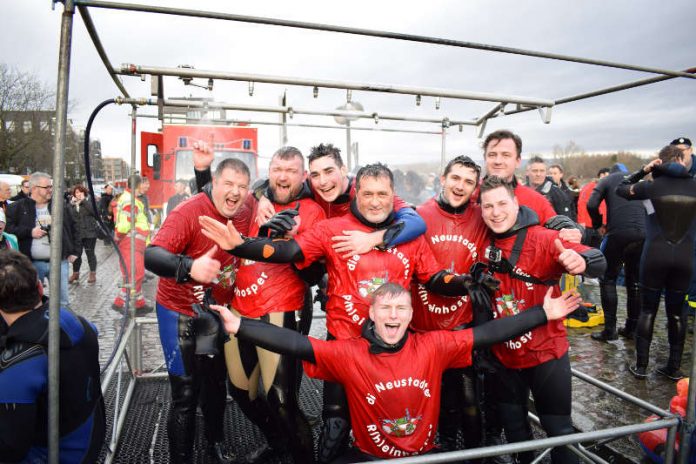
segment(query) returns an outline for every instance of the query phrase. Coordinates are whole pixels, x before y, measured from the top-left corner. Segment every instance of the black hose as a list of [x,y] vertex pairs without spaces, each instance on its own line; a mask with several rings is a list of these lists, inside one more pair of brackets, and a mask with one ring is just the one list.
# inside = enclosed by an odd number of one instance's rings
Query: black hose
[[[116,103],[116,99],[108,99],[99,104],[93,111],[89,118],[85,131],[84,138],[84,154],[85,172],[92,208],[95,213],[94,217],[98,226],[105,232],[118,257],[120,264],[123,269],[127,269],[125,260],[118,247],[110,230],[104,223],[99,213],[92,181],[91,167],[89,155],[90,151],[90,134],[92,125],[99,111],[109,104]],[[101,370],[102,375],[106,371],[114,359],[116,351],[121,342],[126,325],[128,320],[130,299],[126,297],[125,301],[124,314],[122,318],[122,323],[109,358]],[[129,283],[129,277],[126,271],[124,279],[125,284]]]

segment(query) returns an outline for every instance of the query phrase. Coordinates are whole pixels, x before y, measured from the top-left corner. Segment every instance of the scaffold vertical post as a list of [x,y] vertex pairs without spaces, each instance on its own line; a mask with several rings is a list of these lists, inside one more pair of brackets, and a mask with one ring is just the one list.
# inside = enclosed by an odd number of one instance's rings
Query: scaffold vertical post
[[444,172],[444,168],[446,164],[446,145],[447,131],[447,127],[445,123],[442,124],[441,141],[441,157],[439,173]]
[[[696,381],[690,381],[689,384],[687,404],[686,417],[680,428],[680,444],[678,456],[678,462],[681,464],[686,464],[689,459],[691,441],[691,437],[695,428],[694,426],[696,402]],[[689,379],[696,379],[696,325],[694,325],[693,332],[692,351],[691,369]]]
[[[136,283],[136,240],[138,240],[136,226],[136,209],[137,193],[135,176],[131,175],[130,178],[131,200],[130,217],[130,262],[129,277],[130,283],[128,295],[129,297],[129,315],[132,319],[136,317],[137,284]],[[131,154],[130,161],[132,174],[136,173],[136,152],[137,106],[133,103],[131,111]],[[134,328],[134,335],[131,339],[130,346],[131,359],[133,360],[133,370],[139,373],[141,366],[141,360],[138,343],[140,327],[136,324]]]

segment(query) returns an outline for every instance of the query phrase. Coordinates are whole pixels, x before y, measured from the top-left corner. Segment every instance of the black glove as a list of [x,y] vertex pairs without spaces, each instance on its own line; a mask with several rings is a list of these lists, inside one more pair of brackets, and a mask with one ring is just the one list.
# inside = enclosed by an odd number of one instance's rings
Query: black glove
[[553,230],[559,231],[563,229],[579,229],[578,224],[573,221],[568,217],[564,215],[557,215],[548,219],[544,225],[545,228]]
[[276,214],[260,227],[258,237],[265,237],[276,238],[285,236],[292,228],[296,226],[295,216],[299,215],[299,201],[295,208],[284,210]]
[[492,293],[498,290],[500,285],[500,281],[493,276],[488,270],[488,265],[482,262],[475,262],[470,268],[469,272],[474,282],[478,283],[491,293]]

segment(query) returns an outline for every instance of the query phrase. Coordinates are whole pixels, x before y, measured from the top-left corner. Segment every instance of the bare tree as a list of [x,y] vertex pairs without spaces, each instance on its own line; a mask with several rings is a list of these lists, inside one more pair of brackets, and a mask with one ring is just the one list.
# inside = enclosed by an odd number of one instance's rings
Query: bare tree
[[52,149],[53,113],[55,98],[54,92],[34,75],[12,68],[0,62],[0,171],[11,171],[22,173],[41,169],[48,171],[51,166]]
[[555,159],[559,160],[563,160],[568,158],[572,156],[581,155],[585,154],[583,148],[576,144],[574,141],[570,140],[564,147],[559,144],[553,145],[553,154]]

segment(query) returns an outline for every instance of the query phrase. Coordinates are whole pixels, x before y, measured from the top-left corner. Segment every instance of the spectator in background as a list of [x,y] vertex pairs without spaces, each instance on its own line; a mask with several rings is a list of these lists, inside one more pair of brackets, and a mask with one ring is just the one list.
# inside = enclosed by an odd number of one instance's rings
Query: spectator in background
[[11,201],[10,199],[11,195],[11,189],[9,183],[4,182],[0,182],[0,207],[4,213],[7,211],[7,207]]
[[149,198],[147,197],[147,193],[151,185],[148,177],[142,175],[142,181],[137,198],[139,200],[143,203],[144,211],[147,218],[149,224],[152,224],[152,216],[150,211]]
[[17,201],[23,198],[27,198],[28,197],[30,192],[29,181],[24,179],[21,183],[20,189],[18,193],[14,196],[10,198],[10,201],[13,202]]
[[71,283],[79,281],[79,274],[82,262],[82,251],[86,253],[90,271],[88,279],[88,283],[95,283],[96,279],[97,261],[95,253],[95,249],[97,238],[97,233],[96,214],[89,199],[88,190],[82,185],[74,185],[72,192],[72,198],[69,209],[77,226],[79,248],[77,258],[73,263],[73,272],[69,279],[69,283]]
[[[608,175],[610,170],[607,168],[603,168],[598,171],[596,180],[594,179],[581,188],[578,199],[578,206],[577,210],[578,214],[577,222],[581,225],[587,228],[592,228],[592,220],[587,209],[587,203],[594,188],[599,180]],[[602,224],[606,226],[606,204],[603,200],[599,206],[599,213],[602,217]],[[598,248],[601,237],[598,237],[591,245]]]
[[166,208],[166,215],[168,216],[172,210],[182,202],[188,198],[186,191],[187,185],[187,181],[183,179],[178,179],[175,184],[175,194],[168,200]]
[[425,183],[419,174],[414,171],[410,170],[407,171],[404,179],[403,192],[402,198],[406,201],[414,206],[418,206],[431,197],[426,189],[425,191]]
[[13,235],[5,232],[6,221],[6,217],[4,212],[0,210],[0,250],[10,249],[19,250],[18,245],[17,238]]
[[549,167],[549,175],[556,186],[560,188],[563,192],[572,197],[572,192],[568,185],[564,179],[564,171],[563,167],[559,164],[554,164]]
[[[98,211],[103,223],[107,226],[109,232],[113,234],[114,228],[114,218],[113,209],[110,205],[114,198],[113,191],[113,186],[109,184],[106,184],[103,189],[98,205]],[[105,240],[105,245],[109,244],[108,240]]]
[[547,168],[544,160],[538,156],[534,156],[528,161],[527,168],[528,185],[547,198],[557,214],[566,216],[575,221],[577,217],[572,198],[558,187],[551,178],[547,176]]

